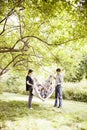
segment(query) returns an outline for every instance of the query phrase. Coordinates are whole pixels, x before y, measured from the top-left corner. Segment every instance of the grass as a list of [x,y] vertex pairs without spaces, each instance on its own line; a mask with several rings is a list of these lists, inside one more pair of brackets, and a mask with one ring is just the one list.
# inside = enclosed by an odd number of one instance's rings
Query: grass
[[28,109],[27,105],[27,101],[28,97],[29,96],[16,94],[6,93],[2,93],[4,94],[0,95],[0,129],[3,130],[87,130],[87,104],[82,102],[70,101],[63,101],[63,109],[53,108],[54,101],[53,99],[49,99],[45,101],[41,101],[41,100],[35,97],[33,99],[33,110]]

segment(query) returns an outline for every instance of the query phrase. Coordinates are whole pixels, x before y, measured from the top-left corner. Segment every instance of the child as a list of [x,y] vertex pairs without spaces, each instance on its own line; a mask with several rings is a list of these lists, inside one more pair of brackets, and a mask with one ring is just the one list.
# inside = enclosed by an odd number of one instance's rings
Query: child
[[41,93],[40,94],[42,98],[46,98],[46,91],[44,87],[41,89]]

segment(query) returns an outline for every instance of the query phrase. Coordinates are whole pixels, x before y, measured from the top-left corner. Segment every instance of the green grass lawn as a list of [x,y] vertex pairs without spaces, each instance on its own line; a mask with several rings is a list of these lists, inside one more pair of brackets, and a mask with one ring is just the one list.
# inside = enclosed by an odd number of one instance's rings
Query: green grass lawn
[[35,97],[33,99],[33,110],[28,109],[27,104],[28,96],[16,94],[4,93],[1,95],[0,96],[0,130],[87,130],[87,103],[72,101],[63,101],[63,109],[55,108],[53,107],[54,103],[54,101],[53,99],[49,99],[45,101],[43,101]]

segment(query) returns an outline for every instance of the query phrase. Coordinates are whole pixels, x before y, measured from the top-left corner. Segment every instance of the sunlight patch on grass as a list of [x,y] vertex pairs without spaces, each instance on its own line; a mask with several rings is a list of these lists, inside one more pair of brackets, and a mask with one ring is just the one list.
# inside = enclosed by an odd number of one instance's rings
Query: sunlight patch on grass
[[39,99],[35,97],[33,99],[33,110],[30,110],[27,106],[27,102],[28,96],[16,94],[7,94],[5,93],[4,95],[0,95],[1,98],[0,103],[0,112],[1,110],[0,117],[0,128],[3,128],[0,130],[86,130],[87,128],[87,108],[87,104],[82,102],[70,101],[63,101],[63,109],[61,109],[53,107],[54,100],[53,99],[49,99],[44,102]]
[[52,126],[51,122],[45,119],[41,119],[35,118],[35,119],[31,117],[32,118],[24,118],[20,120],[13,122],[9,121],[5,122],[7,123],[5,124],[7,129],[10,130],[11,127],[11,130],[46,130],[44,129],[51,130],[55,130]]

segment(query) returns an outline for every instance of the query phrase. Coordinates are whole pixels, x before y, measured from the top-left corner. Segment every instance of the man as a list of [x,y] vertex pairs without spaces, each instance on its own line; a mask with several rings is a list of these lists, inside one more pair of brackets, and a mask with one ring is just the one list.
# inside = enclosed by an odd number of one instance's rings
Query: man
[[[55,102],[54,106],[60,108],[62,107],[62,86],[63,78],[61,74],[61,69],[59,68],[56,69],[57,74],[55,78],[56,87],[55,88]],[[58,98],[59,100],[59,105],[58,102]]]
[[33,83],[34,85],[33,81],[32,76],[31,78],[33,70],[31,69],[29,69],[28,74],[26,77],[26,91],[29,91],[29,93],[28,106],[31,110],[32,108],[32,104],[33,92],[32,94],[33,88]]

